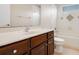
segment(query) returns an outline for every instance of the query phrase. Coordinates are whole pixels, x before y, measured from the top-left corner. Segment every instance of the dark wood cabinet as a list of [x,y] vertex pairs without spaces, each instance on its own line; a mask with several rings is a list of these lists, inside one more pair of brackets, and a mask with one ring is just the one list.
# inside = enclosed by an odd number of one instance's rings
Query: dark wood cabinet
[[43,34],[32,38],[31,41],[31,49],[32,47],[31,54],[34,55],[47,55],[47,45],[46,47],[47,43],[47,34]]
[[31,39],[31,48],[32,48],[38,45],[47,40],[47,34],[41,34],[43,35],[39,35],[35,37],[32,37]]
[[24,39],[24,40],[12,43],[4,46],[0,47],[0,55],[53,55],[54,53],[54,32],[52,31],[47,33],[46,33],[32,37],[28,39]]
[[52,38],[48,40],[48,55],[53,55],[54,53],[54,42],[53,38]]
[[46,47],[47,43],[42,43],[42,44],[31,50],[31,54],[34,55],[47,55],[47,45]]
[[29,40],[25,40],[18,42],[8,45],[4,47],[1,47],[0,50],[0,55],[21,55],[25,53],[28,53],[29,47]]
[[[34,47],[36,48],[33,48],[31,51],[32,55],[48,55],[46,54],[51,55],[55,54],[54,53],[54,32],[52,31],[50,32],[49,32],[46,34],[41,35],[33,38],[31,40],[31,48]],[[44,41],[48,41],[47,42],[46,44]],[[41,43],[43,42],[44,42],[45,43]],[[35,47],[36,45],[37,47]],[[39,45],[40,44],[42,45]]]
[[48,32],[48,37],[47,35],[48,39],[53,38],[54,38],[54,31],[50,31],[52,32]]
[[48,33],[48,55],[53,55],[54,53],[54,32],[52,31]]

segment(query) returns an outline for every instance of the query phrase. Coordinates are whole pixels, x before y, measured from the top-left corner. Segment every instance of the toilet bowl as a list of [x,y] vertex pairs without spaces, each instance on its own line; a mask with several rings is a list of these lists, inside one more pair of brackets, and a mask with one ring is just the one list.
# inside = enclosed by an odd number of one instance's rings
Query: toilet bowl
[[54,41],[55,47],[55,51],[60,53],[64,52],[63,51],[64,39],[56,37],[54,39],[55,43]]

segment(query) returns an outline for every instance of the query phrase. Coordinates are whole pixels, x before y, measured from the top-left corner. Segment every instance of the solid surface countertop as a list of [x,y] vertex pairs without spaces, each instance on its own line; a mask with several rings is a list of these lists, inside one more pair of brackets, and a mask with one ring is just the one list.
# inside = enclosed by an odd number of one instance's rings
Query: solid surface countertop
[[0,46],[2,46],[12,43],[26,39],[39,35],[52,31],[54,30],[52,29],[43,28],[39,27],[41,28],[32,28],[28,30],[30,31],[26,32],[24,29],[19,31],[6,32],[0,33]]

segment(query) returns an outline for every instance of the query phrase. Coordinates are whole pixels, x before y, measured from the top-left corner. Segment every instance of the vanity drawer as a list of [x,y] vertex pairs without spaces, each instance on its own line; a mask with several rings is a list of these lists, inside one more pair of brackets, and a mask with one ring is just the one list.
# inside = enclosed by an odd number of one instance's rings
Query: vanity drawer
[[38,45],[47,40],[47,34],[43,34],[32,38],[31,41],[31,48],[32,48]]
[[0,50],[0,55],[21,55],[25,53],[29,50],[29,41],[28,40],[24,40],[24,41],[17,42],[4,47],[1,47]]
[[48,39],[55,37],[54,36],[54,31],[52,31],[48,33]]

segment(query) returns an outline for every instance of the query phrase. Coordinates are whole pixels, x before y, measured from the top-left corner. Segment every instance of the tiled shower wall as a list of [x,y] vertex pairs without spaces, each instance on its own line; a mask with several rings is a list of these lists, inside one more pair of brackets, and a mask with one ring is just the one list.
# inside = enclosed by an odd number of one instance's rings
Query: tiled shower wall
[[63,11],[63,6],[60,6],[58,9],[58,16],[57,19],[58,17],[57,22],[56,26],[57,24],[56,29],[57,36],[62,37],[66,40],[64,41],[67,41],[67,44],[71,45],[69,46],[74,46],[75,48],[79,48],[79,10],[69,11],[65,11],[67,12]]

